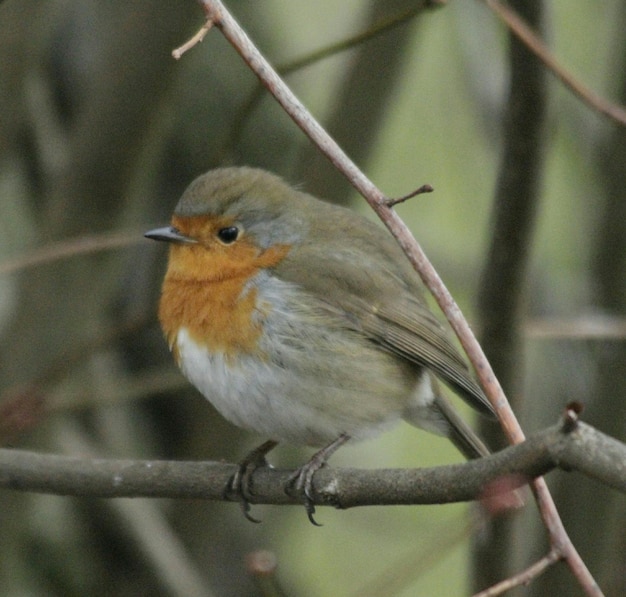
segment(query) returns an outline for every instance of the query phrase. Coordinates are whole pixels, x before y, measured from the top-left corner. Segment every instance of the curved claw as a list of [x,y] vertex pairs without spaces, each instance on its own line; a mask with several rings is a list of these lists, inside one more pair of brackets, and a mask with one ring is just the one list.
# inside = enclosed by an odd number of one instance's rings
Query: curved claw
[[251,522],[258,524],[262,521],[255,518],[250,514],[251,507],[250,502],[251,495],[250,488],[250,482],[252,474],[258,465],[254,467],[247,463],[245,464],[242,463],[235,474],[231,478],[228,483],[226,490],[226,496],[230,499],[239,501],[244,517]]
[[242,513],[247,520],[253,523],[259,524],[263,521],[254,517],[250,513],[251,507],[249,501],[243,497],[240,502]]
[[312,501],[308,499],[306,499],[304,504],[306,513],[309,520],[311,524],[317,527],[322,527],[324,524],[318,523],[314,517],[315,511],[315,507]]
[[265,456],[279,443],[273,440],[268,440],[253,450],[240,462],[237,470],[228,483],[225,492],[225,497],[229,499],[239,501],[244,517],[251,522],[260,523],[261,521],[250,515],[250,511],[251,507],[250,502],[253,497],[251,490],[251,483],[253,474],[256,469],[263,466],[268,466]]
[[289,478],[285,490],[287,494],[293,497],[299,497],[302,499],[308,519],[315,526],[321,527],[323,525],[317,522],[314,517],[315,511],[315,507],[313,495],[313,479],[315,472],[325,465],[325,461],[320,461],[314,457],[310,461],[295,471]]
[[319,527],[324,525],[317,522],[314,517],[315,512],[313,479],[316,472],[324,466],[335,451],[349,440],[349,436],[343,433],[332,442],[314,454],[310,460],[291,475],[285,488],[286,493],[294,497],[301,497],[309,520],[313,525]]

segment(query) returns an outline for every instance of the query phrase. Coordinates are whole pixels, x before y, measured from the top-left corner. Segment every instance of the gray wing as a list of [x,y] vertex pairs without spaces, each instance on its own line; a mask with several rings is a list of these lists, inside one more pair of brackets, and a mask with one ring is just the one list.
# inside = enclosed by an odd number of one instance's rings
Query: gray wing
[[429,369],[473,407],[485,414],[493,414],[492,408],[480,387],[471,375],[467,365],[456,348],[449,339],[447,331],[423,303],[408,296],[402,296],[389,303],[378,305],[367,305],[365,301],[352,299],[350,309],[356,313],[362,329],[367,335],[390,351],[410,361]]
[[[419,278],[412,270],[399,250],[397,260],[381,259],[376,252],[377,245],[374,241],[367,252],[357,244],[348,249],[343,245],[334,251],[328,246],[327,257],[320,261],[315,248],[297,247],[297,259],[287,258],[276,268],[281,279],[295,283],[314,294],[318,299],[328,303],[332,310],[345,316],[348,325],[391,352],[432,371],[474,408],[484,414],[493,414],[492,407],[471,374],[464,360],[449,338],[447,331],[421,299]],[[346,268],[346,263],[358,263],[359,267]],[[399,261],[400,265],[388,265]]]

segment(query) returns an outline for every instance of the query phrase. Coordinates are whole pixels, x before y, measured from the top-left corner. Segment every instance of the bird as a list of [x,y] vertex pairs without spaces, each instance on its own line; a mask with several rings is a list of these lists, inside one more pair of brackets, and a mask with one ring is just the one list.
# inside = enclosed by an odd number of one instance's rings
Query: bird
[[242,460],[230,488],[238,493],[248,519],[250,474],[266,461],[264,456],[280,442],[319,448],[315,455],[293,475],[291,489],[301,494],[310,519],[314,524],[313,475],[344,443],[370,438],[403,420],[419,428],[448,437],[467,459],[486,456],[490,451],[458,413],[441,388],[441,381],[479,412],[491,417],[493,409],[443,325],[425,302],[422,282],[394,238],[381,226],[347,208],[318,199],[265,170],[245,166],[216,168],[198,177],[187,187],[175,208],[170,225],[145,232],[146,238],[169,243],[169,256],[158,309],[159,322],[178,368],[230,423],[270,438]]

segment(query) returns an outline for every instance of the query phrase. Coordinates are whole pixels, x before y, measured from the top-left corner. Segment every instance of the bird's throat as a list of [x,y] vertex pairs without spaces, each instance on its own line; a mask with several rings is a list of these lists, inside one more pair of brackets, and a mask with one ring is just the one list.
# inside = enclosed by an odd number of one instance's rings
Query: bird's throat
[[159,312],[159,318],[162,328],[174,355],[178,359],[176,341],[180,328],[185,328],[192,339],[200,345],[204,345],[211,352],[227,355],[248,354],[259,354],[258,343],[266,306],[257,304],[258,293],[254,281],[261,270],[275,265],[282,260],[289,248],[276,246],[250,258],[244,268],[240,259],[237,268],[230,268],[229,259],[219,259],[221,267],[203,268],[169,268],[163,284]]

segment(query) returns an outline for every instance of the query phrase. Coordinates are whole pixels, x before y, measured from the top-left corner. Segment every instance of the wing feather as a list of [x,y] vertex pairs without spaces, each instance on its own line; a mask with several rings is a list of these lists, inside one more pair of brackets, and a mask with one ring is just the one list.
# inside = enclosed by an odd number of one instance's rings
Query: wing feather
[[309,291],[315,299],[326,303],[330,311],[345,318],[345,324],[391,352],[411,362],[429,369],[473,407],[485,414],[492,414],[492,407],[470,372],[465,361],[450,339],[449,333],[424,303],[421,293],[421,282],[394,240],[382,230],[365,221],[363,226],[348,230],[323,229],[316,232],[315,238],[325,246],[324,259],[319,259],[319,248],[313,244],[304,244],[293,247],[293,251],[276,268],[279,277]]
[[449,339],[447,331],[424,304],[411,298],[403,297],[394,304],[377,307],[364,304],[364,301],[352,300],[349,309],[361,323],[361,328],[366,335],[386,348],[408,360],[431,370],[474,408],[485,414],[492,414],[492,408],[480,387],[472,376],[462,356]]

